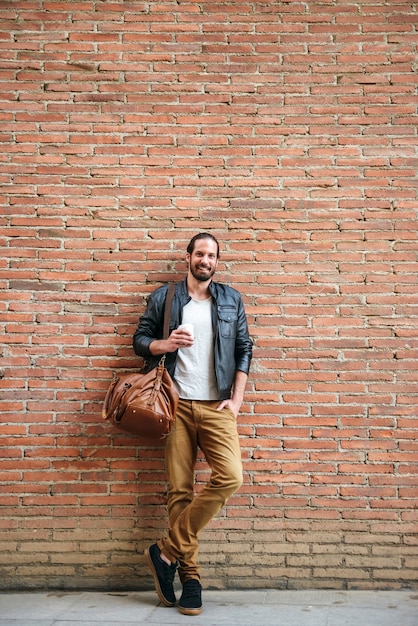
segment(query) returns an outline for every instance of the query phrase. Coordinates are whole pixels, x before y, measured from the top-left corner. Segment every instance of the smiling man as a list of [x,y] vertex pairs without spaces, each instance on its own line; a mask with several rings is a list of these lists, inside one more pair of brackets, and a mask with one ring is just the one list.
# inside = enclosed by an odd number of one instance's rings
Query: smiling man
[[[242,484],[242,466],[237,424],[237,416],[242,403],[252,355],[252,347],[243,303],[239,292],[229,286],[212,280],[219,262],[219,243],[210,233],[198,233],[188,244],[186,256],[188,271],[184,280],[176,285],[170,320],[170,336],[166,339],[162,339],[164,306],[167,293],[167,285],[158,288],[150,295],[146,310],[133,337],[134,352],[147,360],[147,371],[157,365],[162,354],[166,353],[166,367],[175,382],[180,398],[173,430],[166,440],[166,466],[168,482],[168,507],[169,533],[144,551],[154,579],[157,594],[164,605],[173,607],[176,603],[173,583],[177,569],[183,588],[179,604],[179,611],[186,615],[198,615],[202,610],[200,567],[197,560],[199,533],[217,514],[228,499]],[[194,494],[195,464],[199,447],[203,452],[211,471],[210,480],[198,494]]]

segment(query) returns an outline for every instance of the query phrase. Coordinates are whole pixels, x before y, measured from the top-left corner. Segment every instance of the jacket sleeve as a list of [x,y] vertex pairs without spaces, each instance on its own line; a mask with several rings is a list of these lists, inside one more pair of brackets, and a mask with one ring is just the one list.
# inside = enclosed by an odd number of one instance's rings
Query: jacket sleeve
[[247,320],[242,299],[240,298],[238,309],[237,332],[235,346],[235,368],[248,374],[250,369],[250,365],[252,357],[252,342],[249,333]]
[[151,356],[149,347],[153,340],[162,339],[163,331],[163,308],[165,300],[165,293],[168,286],[163,286],[150,294],[144,314],[140,319],[136,330],[133,336],[133,347],[135,354],[149,360]]

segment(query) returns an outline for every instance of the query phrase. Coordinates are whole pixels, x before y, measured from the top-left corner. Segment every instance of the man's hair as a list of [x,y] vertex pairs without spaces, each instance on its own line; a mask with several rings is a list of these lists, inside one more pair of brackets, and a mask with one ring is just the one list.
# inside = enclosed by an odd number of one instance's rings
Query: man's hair
[[210,239],[216,243],[217,247],[217,258],[219,259],[220,255],[219,242],[212,234],[204,232],[196,235],[191,239],[188,245],[186,250],[190,255],[192,254],[195,247],[195,245],[196,241],[204,239]]

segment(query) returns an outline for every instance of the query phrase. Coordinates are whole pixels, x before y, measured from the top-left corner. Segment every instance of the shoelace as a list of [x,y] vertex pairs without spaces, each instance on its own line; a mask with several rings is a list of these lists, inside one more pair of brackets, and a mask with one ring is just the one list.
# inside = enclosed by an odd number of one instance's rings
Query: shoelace
[[163,569],[164,575],[164,579],[168,584],[172,584],[174,580],[176,571],[177,569],[177,564],[169,565],[164,563],[165,567]]
[[183,600],[187,600],[191,598],[194,598],[199,597],[200,600],[200,594],[201,588],[200,583],[196,580],[192,579],[187,581],[186,582],[183,588]]

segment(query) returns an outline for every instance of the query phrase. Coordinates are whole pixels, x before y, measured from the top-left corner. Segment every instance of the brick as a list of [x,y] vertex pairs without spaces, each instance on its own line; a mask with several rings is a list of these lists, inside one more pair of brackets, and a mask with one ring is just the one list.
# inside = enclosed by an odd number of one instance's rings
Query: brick
[[[13,8],[2,6],[1,142],[0,169],[2,211],[0,249],[2,356],[0,378],[4,444],[0,455],[1,509],[0,557],[3,561],[1,588],[149,588],[149,575],[136,553],[166,529],[164,451],[112,430],[100,418],[101,402],[114,370],[140,366],[131,349],[132,334],[148,294],[159,284],[184,276],[184,247],[196,230],[210,230],[220,239],[222,256],[218,277],[242,291],[254,342],[254,362],[239,420],[245,484],[202,535],[201,550],[205,579],[213,586],[300,588],[396,588],[416,585],[416,555],[410,551],[416,533],[417,405],[416,123],[414,13],[408,4],[350,2],[179,4],[174,14],[170,3],[112,3],[104,10],[89,0],[69,3],[15,0]],[[199,454],[195,489],[200,490],[210,471]],[[256,569],[263,553],[263,572]]]

